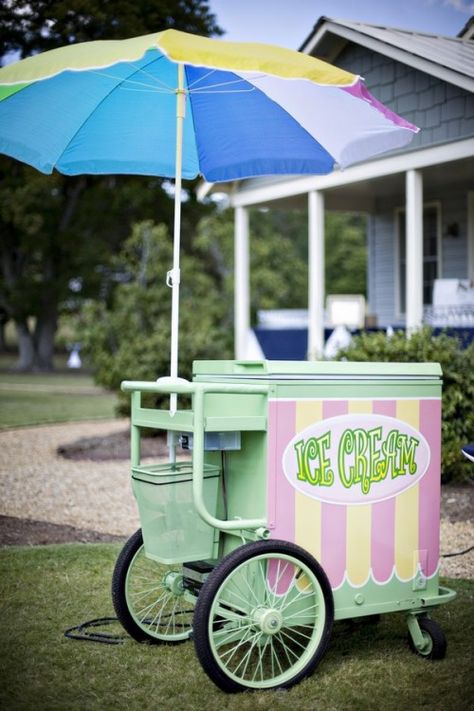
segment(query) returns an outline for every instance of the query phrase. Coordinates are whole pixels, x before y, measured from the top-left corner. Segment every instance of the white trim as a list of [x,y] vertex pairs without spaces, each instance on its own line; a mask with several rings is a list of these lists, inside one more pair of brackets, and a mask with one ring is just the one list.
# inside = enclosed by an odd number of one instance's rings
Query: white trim
[[467,245],[468,267],[468,278],[472,281],[474,281],[474,191],[469,191],[467,197],[468,201],[467,212]]
[[238,189],[230,198],[231,207],[248,206],[303,194],[313,191],[329,189],[399,173],[404,173],[408,170],[417,170],[427,167],[472,157],[474,153],[474,137],[413,151],[408,151],[389,157],[365,162],[343,170],[337,170],[327,175],[321,176],[308,176],[284,180],[261,186],[253,187],[245,187]]
[[406,172],[406,318],[405,322],[407,334],[411,333],[420,328],[423,322],[423,181],[421,171],[411,169]]
[[327,22],[305,46],[303,51],[307,54],[311,54],[326,33],[333,34],[402,63],[471,92],[474,92],[474,82],[472,78],[457,71],[433,62],[425,58],[384,41],[340,24]]
[[235,233],[234,242],[234,350],[236,359],[242,359],[246,358],[248,334],[250,327],[250,295],[249,272],[249,219],[248,210],[243,207],[236,207],[234,227]]
[[308,360],[316,360],[322,357],[324,349],[324,306],[325,284],[325,241],[324,218],[324,196],[321,192],[311,191],[308,196],[308,355]]
[[[394,230],[395,238],[394,261],[394,290],[395,318],[398,320],[405,320],[406,314],[401,309],[400,268],[400,215],[406,212],[406,207],[400,206],[394,209]],[[423,215],[426,208],[435,208],[437,213],[437,263],[436,278],[441,278],[443,271],[443,252],[442,229],[442,208],[440,200],[423,202]],[[423,239],[424,237],[424,224],[423,226]],[[423,265],[424,263],[424,253],[423,255]]]

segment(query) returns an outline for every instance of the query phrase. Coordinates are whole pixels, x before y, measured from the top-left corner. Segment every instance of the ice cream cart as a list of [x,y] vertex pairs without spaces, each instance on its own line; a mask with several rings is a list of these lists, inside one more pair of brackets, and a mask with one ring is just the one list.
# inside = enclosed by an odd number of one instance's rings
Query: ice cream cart
[[[290,687],[312,672],[325,652],[334,620],[398,612],[406,615],[411,649],[429,659],[443,658],[447,646],[443,632],[429,616],[434,607],[454,599],[454,592],[439,585],[440,436],[442,374],[438,364],[257,361],[195,361],[192,382],[168,377],[155,382],[123,382],[122,389],[131,393],[132,484],[140,514],[141,528],[126,544],[117,561],[111,585],[116,613],[127,631],[139,641],[176,643],[193,636],[198,658],[209,677],[225,691]],[[166,429],[170,445],[170,461],[164,464],[141,462],[140,438],[143,428]],[[191,405],[175,412],[142,406],[142,393],[177,393],[180,402],[191,398]]]

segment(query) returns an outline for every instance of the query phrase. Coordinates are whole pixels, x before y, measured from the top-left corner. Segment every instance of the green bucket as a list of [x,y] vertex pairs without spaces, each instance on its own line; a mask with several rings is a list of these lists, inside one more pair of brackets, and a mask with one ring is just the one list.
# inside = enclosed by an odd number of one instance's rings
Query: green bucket
[[[145,549],[147,556],[161,563],[176,563],[211,558],[213,554],[215,529],[204,522],[196,512],[193,501],[192,484],[192,462],[179,462],[159,465],[145,465],[132,468],[132,489],[138,505]],[[220,470],[218,466],[204,465],[203,488],[203,495],[205,506],[211,515],[216,515],[218,485]]]

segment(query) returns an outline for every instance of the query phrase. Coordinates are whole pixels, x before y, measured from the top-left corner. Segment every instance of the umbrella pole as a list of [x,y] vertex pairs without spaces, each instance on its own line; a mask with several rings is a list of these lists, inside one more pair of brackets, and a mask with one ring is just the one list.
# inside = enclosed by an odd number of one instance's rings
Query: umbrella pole
[[[178,67],[178,86],[176,92],[176,150],[175,183],[174,221],[173,242],[173,269],[167,273],[167,282],[172,290],[171,331],[170,367],[170,377],[175,380],[178,376],[178,350],[179,328],[179,298],[180,276],[180,249],[182,165],[183,124],[185,115],[184,66],[179,62]],[[174,415],[177,408],[177,393],[172,393],[170,397],[170,414]]]

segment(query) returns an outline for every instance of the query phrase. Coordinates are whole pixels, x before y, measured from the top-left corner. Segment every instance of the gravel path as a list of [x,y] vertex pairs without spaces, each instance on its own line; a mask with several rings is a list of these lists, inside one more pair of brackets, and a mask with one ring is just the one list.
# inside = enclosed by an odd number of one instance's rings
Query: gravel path
[[[127,420],[112,420],[4,430],[0,432],[0,510],[1,528],[7,532],[13,517],[78,529],[77,540],[98,540],[116,536],[127,537],[139,527],[139,519],[130,484],[128,459],[105,460],[67,459],[57,454],[57,447],[68,445],[82,438],[104,437],[128,430]],[[449,553],[465,550],[474,544],[474,485],[462,488],[444,487],[441,528],[441,553]],[[441,559],[441,573],[449,577],[474,578],[474,550],[465,555]],[[13,536],[3,535],[4,542],[22,542]]]
[[130,484],[130,466],[127,460],[94,462],[86,460],[78,461],[67,460],[57,454],[57,446],[84,437],[102,436],[127,429],[127,420],[113,420],[12,429],[0,432],[0,513],[8,516],[45,521],[116,535],[131,535],[139,526],[138,515]]

